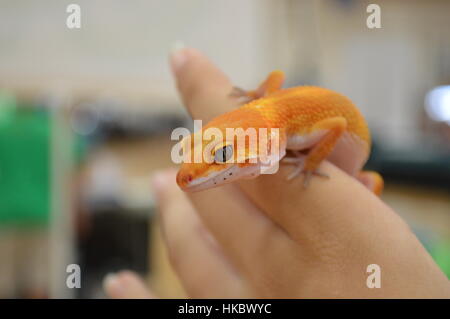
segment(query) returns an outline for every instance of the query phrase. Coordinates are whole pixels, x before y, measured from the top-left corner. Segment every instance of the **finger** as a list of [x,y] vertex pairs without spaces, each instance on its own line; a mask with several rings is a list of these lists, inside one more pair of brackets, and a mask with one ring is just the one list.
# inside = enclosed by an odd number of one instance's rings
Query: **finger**
[[171,262],[190,297],[197,298],[227,298],[242,295],[242,280],[236,269],[226,258],[215,240],[209,232],[203,225],[187,197],[177,186],[175,182],[175,172],[167,171],[154,175],[153,184],[157,192],[159,210],[163,235],[167,245]]
[[[268,252],[266,244],[274,246],[280,244],[278,240],[285,239],[285,235],[275,224],[256,208],[251,201],[234,186],[227,186],[188,195],[200,215],[204,223],[224,249],[225,254],[230,257],[238,267],[242,267],[249,271],[257,258],[266,257],[262,251]],[[235,104],[229,97],[232,86],[228,78],[201,53],[193,49],[184,49],[173,54],[171,58],[171,63],[183,101],[194,118],[206,120],[233,108]],[[273,241],[268,243],[268,239]]]
[[237,100],[230,96],[233,87],[227,76],[221,71],[205,56],[196,49],[189,48],[185,48],[172,53],[170,61],[180,95],[187,109],[194,119],[200,119],[207,121],[218,115],[237,107]]
[[[391,214],[384,204],[363,185],[329,162],[323,162],[320,167],[320,171],[328,175],[329,179],[315,177],[307,188],[303,188],[303,177],[298,177],[291,181],[287,181],[290,172],[293,168],[287,165],[281,165],[278,173],[274,175],[260,175],[257,180],[242,181],[240,185],[247,195],[259,205],[264,208],[266,213],[279,224],[298,242],[302,243],[301,247],[306,247],[313,249],[321,245],[329,239],[333,242],[338,242],[340,236],[342,242],[347,242],[351,229],[346,229],[349,225],[358,224],[369,225],[368,221],[379,217],[383,213]],[[355,227],[358,231],[363,227]]]
[[130,271],[123,271],[116,274],[110,274],[105,277],[103,284],[104,290],[107,295],[108,296],[113,299],[155,299],[156,297],[147,287],[141,278],[136,274]]
[[227,185],[222,187],[189,194],[191,201],[201,217],[204,223],[211,231],[225,252],[239,269],[247,275],[255,274],[255,264],[260,264],[273,259],[280,247],[286,246],[289,239],[283,230],[278,227],[271,221],[265,215],[246,195],[235,186],[231,185]]

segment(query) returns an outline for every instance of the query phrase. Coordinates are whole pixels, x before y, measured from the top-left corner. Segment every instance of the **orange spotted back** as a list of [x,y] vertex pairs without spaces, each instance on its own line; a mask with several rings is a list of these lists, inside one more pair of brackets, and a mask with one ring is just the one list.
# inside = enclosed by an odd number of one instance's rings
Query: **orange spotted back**
[[356,106],[346,97],[338,93],[328,89],[310,86],[305,86],[279,90],[261,99],[254,100],[243,107],[243,109],[256,109],[270,123],[271,127],[286,127],[287,135],[296,134],[305,134],[309,133],[314,124],[324,119],[341,116],[347,120],[347,131],[358,136],[370,146],[370,133],[366,121]]

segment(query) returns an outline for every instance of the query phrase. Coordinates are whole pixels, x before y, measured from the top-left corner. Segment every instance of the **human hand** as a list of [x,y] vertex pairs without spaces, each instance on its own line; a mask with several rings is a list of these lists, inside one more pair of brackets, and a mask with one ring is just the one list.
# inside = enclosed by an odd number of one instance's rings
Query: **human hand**
[[[330,163],[324,162],[320,168],[330,179],[314,178],[307,189],[302,188],[302,177],[287,183],[286,178],[292,168],[282,165],[276,175],[260,175],[257,179],[244,181],[196,193],[186,194],[176,187],[174,172],[159,173],[154,182],[160,205],[162,226],[172,263],[191,298],[364,298],[450,298],[450,283],[402,219],[355,179],[349,176]],[[182,49],[172,55],[171,64],[182,99],[193,118],[206,121],[235,107],[236,103],[229,95],[233,86],[228,78],[196,49]],[[366,282],[369,275],[366,270],[371,263],[381,266],[381,288],[368,288]]]

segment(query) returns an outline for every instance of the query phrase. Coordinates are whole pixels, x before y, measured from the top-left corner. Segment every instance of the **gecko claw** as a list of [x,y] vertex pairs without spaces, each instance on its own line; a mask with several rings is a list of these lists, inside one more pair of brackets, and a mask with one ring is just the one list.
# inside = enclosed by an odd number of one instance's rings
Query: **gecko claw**
[[287,177],[288,182],[289,181],[293,179],[299,175],[303,170],[303,166],[299,166],[301,165],[297,166]]
[[239,87],[234,86],[231,91],[229,95],[230,97],[234,97],[239,98],[245,96],[247,96],[247,92],[243,89]]
[[234,98],[238,101],[239,104],[244,104],[249,102],[253,99],[248,95],[248,92],[241,88],[237,87],[233,87],[229,95],[229,97]]
[[298,166],[288,175],[287,180],[289,181],[293,179],[299,175],[299,174],[303,174],[305,175],[303,185],[306,188],[309,184],[310,179],[314,176],[318,176],[324,178],[329,178],[329,175],[326,174],[316,170],[317,171],[304,170],[302,166]]
[[330,176],[326,174],[316,170],[317,171],[304,171],[305,176],[303,184],[304,189],[305,188],[307,188],[311,179],[311,178],[313,175],[328,179],[329,177]]
[[285,157],[281,160],[283,164],[294,165],[296,166],[292,171],[287,177],[288,182],[301,174],[305,175],[303,186],[306,188],[309,184],[309,182],[312,176],[318,176],[324,178],[329,178],[328,174],[323,173],[318,170],[308,170],[304,169],[305,160],[307,155],[301,153],[297,151],[293,151],[294,157]]

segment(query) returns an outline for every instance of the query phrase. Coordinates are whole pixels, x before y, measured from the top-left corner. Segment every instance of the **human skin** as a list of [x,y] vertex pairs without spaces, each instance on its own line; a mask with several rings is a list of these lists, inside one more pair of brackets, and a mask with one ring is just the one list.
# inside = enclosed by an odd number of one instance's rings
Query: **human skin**
[[[196,298],[450,298],[450,283],[403,220],[379,198],[354,179],[330,163],[324,161],[319,169],[331,178],[315,177],[305,190],[302,185],[302,176],[287,183],[286,178],[292,167],[281,165],[277,174],[268,175],[196,193],[185,194],[175,185],[175,171],[170,170],[158,173],[152,181],[158,200],[162,228],[171,261],[189,297]],[[236,102],[229,94],[232,88],[230,80],[200,52],[186,47],[172,54],[171,65],[182,100],[192,117],[207,122],[213,117],[237,107]],[[154,296],[132,272],[121,272],[105,280],[105,290],[111,298],[150,298]],[[369,275],[367,268],[372,263],[381,267],[381,288],[368,288],[366,282]]]

